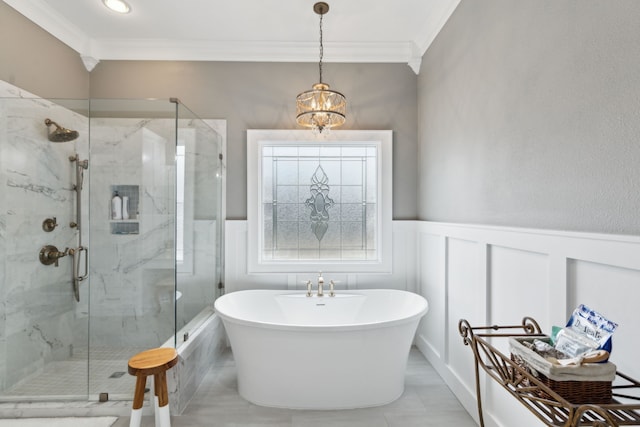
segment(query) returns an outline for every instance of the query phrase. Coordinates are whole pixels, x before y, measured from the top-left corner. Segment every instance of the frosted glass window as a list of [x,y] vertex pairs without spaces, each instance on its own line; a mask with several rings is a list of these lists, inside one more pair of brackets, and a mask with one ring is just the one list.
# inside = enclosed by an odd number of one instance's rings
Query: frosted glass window
[[347,144],[329,149],[320,145],[305,144],[298,146],[286,146],[270,145],[262,148],[262,167],[261,182],[264,206],[262,210],[264,214],[262,234],[263,250],[269,252],[271,260],[285,260],[310,259],[314,256],[319,259],[342,259],[342,248],[349,249],[349,259],[369,260],[372,254],[376,254],[376,244],[375,233],[367,233],[366,230],[375,230],[378,222],[376,200],[378,177],[377,164],[378,148],[374,145],[364,145],[352,146]]
[[[355,131],[349,132],[331,131],[329,140],[311,141],[296,136],[310,137],[310,132],[284,131],[248,131],[248,145],[249,271],[313,271],[319,268],[325,271],[389,271],[391,266],[389,246],[391,242],[391,131]],[[261,134],[274,134],[273,138],[253,137]],[[351,139],[356,134],[364,137]]]

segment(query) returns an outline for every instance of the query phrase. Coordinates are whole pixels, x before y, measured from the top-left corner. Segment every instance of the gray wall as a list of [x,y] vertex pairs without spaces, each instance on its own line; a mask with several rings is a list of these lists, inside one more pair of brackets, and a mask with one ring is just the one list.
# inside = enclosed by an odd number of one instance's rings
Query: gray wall
[[[132,61],[103,61],[91,72],[91,97],[96,98],[162,98],[177,97],[201,118],[227,119],[227,219],[245,219],[247,214],[246,199],[246,129],[288,129],[297,128],[295,121],[295,97],[300,92],[311,88],[318,78],[318,64],[280,63],[177,62]],[[393,185],[394,197],[393,215],[395,219],[416,219],[417,212],[417,77],[406,64],[330,64],[323,67],[324,80],[347,97],[348,107],[346,124],[341,129],[392,129],[394,133]]]
[[[295,128],[295,96],[315,83],[318,77],[317,63],[239,63],[215,62],[102,61],[89,75],[77,53],[25,18],[4,2],[0,2],[0,79],[45,98],[180,98],[185,105],[202,118],[226,119],[228,140],[227,151],[227,218],[232,219],[246,219],[246,130],[253,128]],[[416,219],[417,213],[417,77],[406,64],[329,64],[323,68],[324,80],[348,97],[348,117],[344,129],[392,129],[394,133],[394,219]]]
[[640,2],[633,0],[602,1],[578,0],[463,0],[424,57],[419,80],[419,218],[425,220],[477,223],[542,228],[632,234],[640,233]]
[[45,98],[64,98],[87,99],[89,92],[89,73],[84,66],[79,54],[34,24],[5,3],[0,0],[0,79]]
[[[349,97],[349,116],[345,129],[394,129],[394,219],[419,219],[632,234],[640,233],[640,143],[640,48],[637,25],[640,20],[640,2],[633,0],[602,1],[596,0],[486,0],[482,2],[463,0],[424,57],[421,73],[418,79],[405,64],[326,64],[326,80]],[[228,218],[246,219],[246,128],[295,128],[293,97],[316,81],[317,64],[104,61],[91,74],[91,95],[95,97],[177,97],[203,118],[228,119]],[[86,98],[89,93],[89,73],[85,70],[78,54],[27,20],[4,3],[0,1],[0,79],[47,98]]]

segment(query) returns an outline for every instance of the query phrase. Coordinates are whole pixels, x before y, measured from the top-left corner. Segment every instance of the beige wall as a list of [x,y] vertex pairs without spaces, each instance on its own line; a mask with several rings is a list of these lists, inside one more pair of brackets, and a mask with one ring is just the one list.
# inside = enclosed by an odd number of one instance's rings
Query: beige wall
[[[279,63],[176,62],[130,61],[103,61],[91,72],[91,97],[96,98],[162,98],[177,97],[201,118],[227,119],[227,219],[246,219],[246,129],[288,129],[297,128],[295,121],[295,97],[300,92],[311,88],[318,78],[318,64]],[[393,214],[395,219],[415,219],[417,215],[417,123],[417,77],[406,64],[329,64],[323,67],[324,80],[347,97],[348,107],[346,124],[342,129],[392,129],[394,133],[394,187],[394,199]]]
[[68,98],[87,99],[89,92],[89,74],[83,64],[79,54],[38,27],[5,3],[0,0],[0,79],[45,98]]
[[602,1],[598,0],[463,0],[424,57],[419,78],[419,218],[427,220],[491,224],[526,227],[632,234],[640,233],[640,47],[639,38],[640,2],[633,0]]

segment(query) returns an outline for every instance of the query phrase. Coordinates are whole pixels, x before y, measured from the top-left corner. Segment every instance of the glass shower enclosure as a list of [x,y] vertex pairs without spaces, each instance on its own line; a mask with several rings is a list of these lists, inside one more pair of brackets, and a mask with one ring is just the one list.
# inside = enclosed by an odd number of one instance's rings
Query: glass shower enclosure
[[222,285],[223,162],[224,136],[218,121],[202,121],[177,100],[49,100],[13,93],[6,83],[0,90],[0,115],[0,203],[0,268],[0,402],[47,400],[131,400],[134,380],[127,372],[127,359],[141,350],[162,346],[179,346],[210,312]]

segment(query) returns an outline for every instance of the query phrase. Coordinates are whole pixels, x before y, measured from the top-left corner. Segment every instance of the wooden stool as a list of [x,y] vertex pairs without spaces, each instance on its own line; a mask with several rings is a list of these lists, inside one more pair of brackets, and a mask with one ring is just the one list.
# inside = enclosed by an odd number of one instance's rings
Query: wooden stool
[[142,411],[147,376],[154,375],[154,391],[155,395],[154,399],[156,427],[170,427],[170,415],[167,385],[166,378],[166,371],[177,364],[178,358],[177,351],[173,348],[155,348],[137,354],[129,359],[128,364],[128,370],[129,374],[136,376],[136,385],[135,389],[130,423],[130,427],[139,427],[141,423]]

